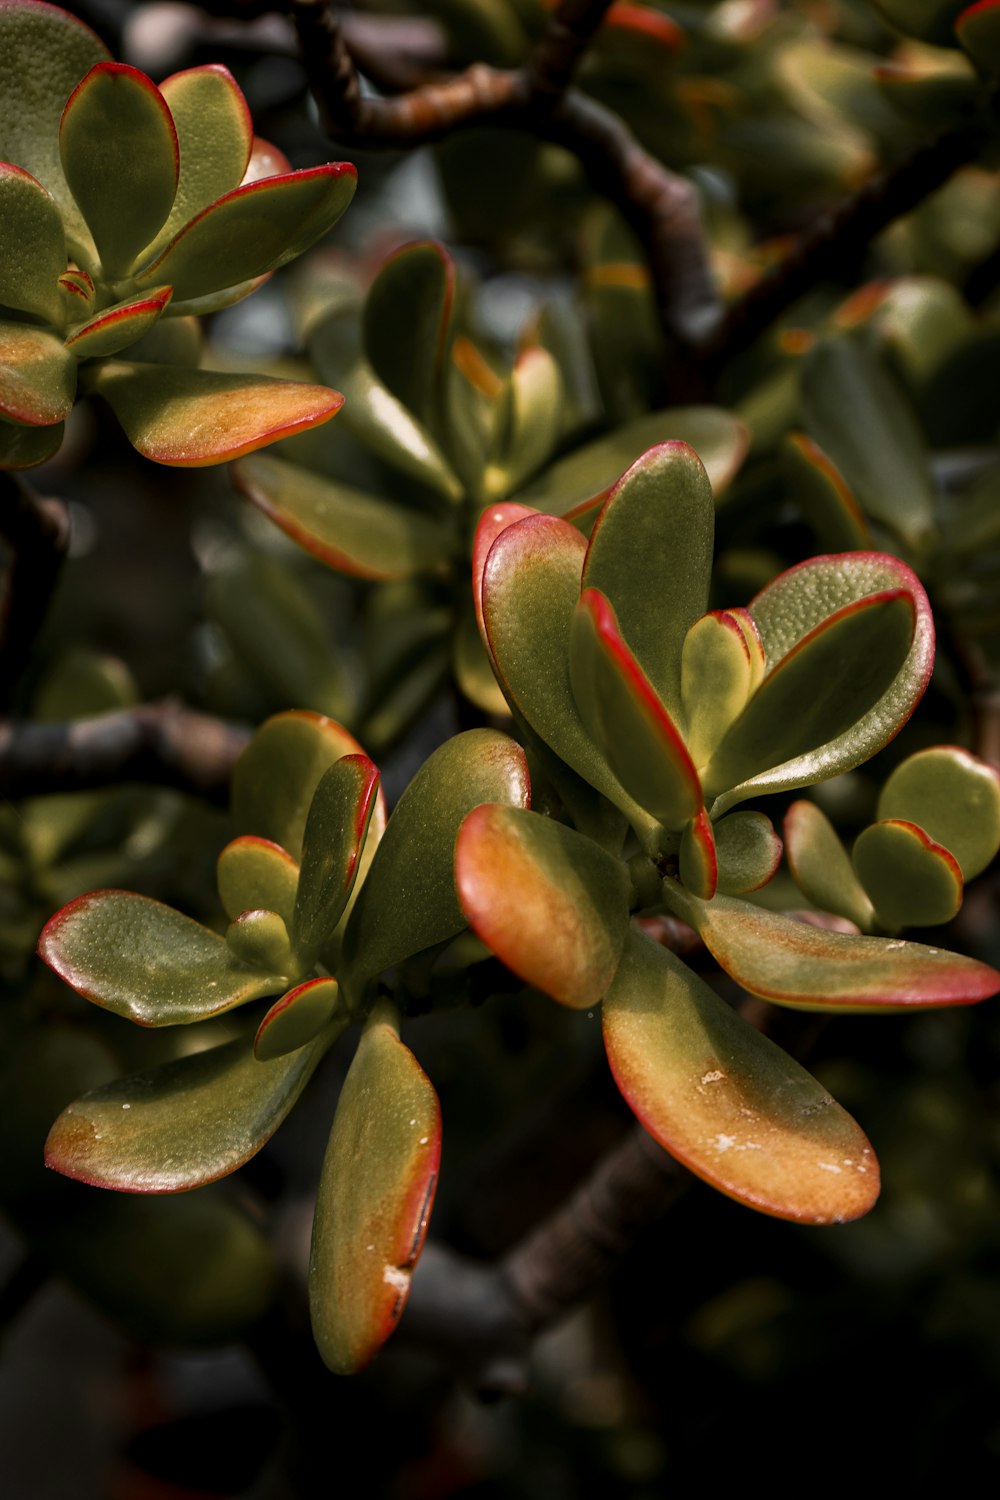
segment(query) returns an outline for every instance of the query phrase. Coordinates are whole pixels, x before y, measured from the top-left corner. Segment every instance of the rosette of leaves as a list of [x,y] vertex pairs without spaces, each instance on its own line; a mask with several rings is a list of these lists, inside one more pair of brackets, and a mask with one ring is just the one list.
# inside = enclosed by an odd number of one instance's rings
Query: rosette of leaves
[[[233,469],[238,488],[291,537],[323,562],[347,574],[383,585],[370,606],[369,708],[361,720],[366,738],[380,745],[399,733],[417,708],[452,671],[465,694],[485,710],[504,709],[479,643],[466,580],[472,537],[484,507],[520,494],[539,507],[587,524],[621,470],[653,441],[676,436],[697,447],[719,492],[737,471],[745,449],[745,430],[728,412],[708,406],[654,412],[559,457],[580,419],[572,357],[534,337],[525,339],[512,367],[464,331],[460,288],[453,259],[435,242],[405,246],[381,268],[359,310],[353,283],[305,292],[311,303],[304,316],[311,358],[322,380],[334,380],[348,394],[337,445],[310,438],[296,459],[268,454],[244,458]],[[349,451],[344,428],[361,449]]]
[[452,880],[455,838],[468,811],[483,803],[527,806],[528,782],[523,752],[510,738],[490,730],[472,730],[442,745],[418,772],[387,822],[376,768],[342,726],[318,714],[299,711],[276,715],[259,729],[238,764],[233,781],[233,817],[238,834],[218,858],[218,892],[229,923],[223,936],[162,903],[124,891],[97,891],[57,912],[42,933],[38,951],[55,972],[89,1000],[144,1027],[204,1024],[262,1000],[233,1039],[189,1051],[165,1065],[96,1089],[65,1108],[49,1134],[45,1159],[70,1178],[131,1193],[175,1193],[203,1186],[232,1172],[263,1146],[292,1108],[325,1054],[352,1021],[363,1030],[340,1097],[320,1184],[310,1268],[310,1292],[316,1340],[330,1368],[345,1373],[365,1363],[392,1331],[405,1303],[433,1200],[440,1150],[439,1109],[434,1089],[399,1034],[400,1013],[377,980],[387,970],[416,970],[467,926]]
[[567,521],[514,506],[496,506],[480,523],[473,572],[485,643],[530,755],[553,791],[545,811],[520,808],[480,806],[467,817],[457,842],[456,879],[465,914],[482,940],[522,978],[571,1008],[603,1005],[608,1059],[623,1094],[649,1132],[694,1171],[735,1198],[775,1215],[821,1222],[853,1217],[869,1208],[878,1189],[870,1148],[817,1083],[736,1014],[681,961],[634,924],[634,913],[666,913],[690,925],[723,970],[749,991],[793,1008],[858,1010],[969,1003],[1000,989],[1000,973],[974,960],[916,943],[829,931],[762,908],[745,897],[772,878],[782,845],[762,812],[733,808],[750,798],[824,780],[869,758],[899,730],[924,692],[933,659],[933,624],[921,584],[904,564],[882,553],[853,553],[813,558],[776,578],[745,608],[706,612],[712,559],[713,507],[704,468],[684,444],[665,444],[646,453],[613,488],[588,541]]
[[210,65],[179,72],[158,88],[143,73],[112,61],[98,38],[75,17],[40,0],[7,0],[0,13],[0,467],[21,468],[45,461],[60,447],[64,423],[79,393],[103,396],[139,453],[160,463],[189,466],[217,463],[330,419],[342,404],[340,394],[320,386],[199,369],[199,335],[191,315],[213,311],[251,293],[271,272],[302,253],[331,227],[354,195],[354,166],[339,162],[293,172],[279,151],[255,138],[245,99],[225,68]]

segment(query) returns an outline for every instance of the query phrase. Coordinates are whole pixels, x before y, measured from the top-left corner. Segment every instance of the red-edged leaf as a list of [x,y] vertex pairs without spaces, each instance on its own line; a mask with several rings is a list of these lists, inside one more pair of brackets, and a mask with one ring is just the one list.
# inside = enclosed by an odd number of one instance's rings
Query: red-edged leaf
[[[242,183],[249,164],[254,141],[252,119],[245,98],[228,69],[217,63],[176,72],[160,84],[160,91],[171,112],[178,140],[181,167],[172,210],[155,244],[159,249],[201,211]],[[289,170],[286,161],[259,175],[270,175]]]
[[995,78],[1000,72],[1000,0],[978,0],[975,4],[962,11],[955,23],[954,30],[959,42],[978,67]]
[[483,612],[482,589],[487,560],[493,544],[502,531],[517,521],[537,513],[532,508],[513,502],[503,502],[486,508],[481,514],[474,537],[472,553],[472,589],[476,620],[487,653],[491,656]]
[[684,886],[700,899],[710,900],[715,893],[718,884],[719,868],[713,825],[706,811],[703,807],[684,829],[679,852],[679,873]]
[[948,849],[961,866],[963,879],[968,881],[988,866],[1000,849],[1000,771],[959,746],[935,746],[908,757],[891,773],[878,798],[879,819],[901,819],[918,824],[931,838]]
[[360,859],[380,787],[379,771],[366,756],[355,754],[342,757],[324,773],[318,784],[307,817],[293,927],[294,945],[304,967],[308,968],[333,933],[347,905],[359,871]]
[[[254,1053],[259,1061],[269,1061],[285,1055],[311,1043],[329,1024],[336,1014],[339,997],[339,987],[334,979],[324,977],[310,980],[291,989],[272,1005],[261,1022],[254,1039]],[[348,1024],[345,1016],[342,1024]]]
[[46,188],[27,172],[10,163],[0,162],[0,305],[32,313],[58,325],[62,308],[59,279],[65,271],[67,257],[64,231],[58,206]]
[[12,470],[32,467],[47,461],[60,449],[64,435],[64,423],[59,423],[43,427],[25,427],[0,420],[0,470]]
[[243,835],[234,840],[224,848],[217,863],[217,881],[220,898],[229,920],[235,920],[242,912],[253,909],[264,909],[276,912],[291,927],[299,879],[299,866],[286,850],[273,841],[253,835]]
[[704,768],[721,739],[745,706],[751,691],[753,672],[748,642],[743,624],[729,611],[715,611],[704,615],[693,624],[684,638],[681,661],[681,692],[686,740],[695,766]]
[[963,883],[960,865],[950,851],[934,841],[924,829],[912,823],[897,819],[879,821],[864,829],[856,841],[851,855],[854,869],[885,930],[929,926],[951,921],[962,905]]
[[842,916],[864,931],[873,927],[875,919],[872,904],[858,880],[847,852],[835,829],[821,809],[811,802],[801,799],[790,806],[784,823],[788,862],[793,876],[806,898],[821,910]]
[[792,496],[825,550],[865,550],[871,547],[871,533],[865,517],[839,469],[813,440],[803,433],[793,433],[787,440],[784,456],[789,475]]
[[756,811],[737,811],[721,819],[714,827],[714,832],[718,870],[718,888],[723,894],[738,895],[758,889],[770,881],[779,867],[783,846],[768,816]]
[[172,287],[163,287],[141,300],[126,300],[106,309],[85,323],[76,327],[66,340],[66,346],[77,359],[101,358],[114,354],[136,342],[157,322],[172,297]]
[[66,351],[60,339],[46,330],[23,323],[0,322],[0,416],[9,421],[31,426],[48,426],[63,421],[73,404],[76,386],[76,362]]

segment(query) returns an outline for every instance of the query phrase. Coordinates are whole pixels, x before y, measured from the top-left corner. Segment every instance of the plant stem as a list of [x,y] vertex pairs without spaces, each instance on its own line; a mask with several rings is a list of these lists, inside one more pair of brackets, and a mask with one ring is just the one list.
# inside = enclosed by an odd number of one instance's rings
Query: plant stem
[[0,473],[0,535],[8,544],[12,554],[0,615],[0,711],[11,706],[22,674],[48,610],[69,545],[69,515],[62,501],[43,499],[10,473]]

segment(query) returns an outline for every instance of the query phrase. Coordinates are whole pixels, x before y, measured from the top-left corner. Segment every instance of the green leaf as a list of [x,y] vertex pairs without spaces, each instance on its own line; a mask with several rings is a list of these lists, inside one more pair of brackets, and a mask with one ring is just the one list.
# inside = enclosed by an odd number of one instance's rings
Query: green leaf
[[233,470],[237,488],[289,536],[328,566],[357,577],[381,580],[407,577],[449,563],[455,544],[450,530],[421,513],[309,471],[295,464],[267,455],[245,459]]
[[368,448],[387,464],[427,485],[452,502],[461,500],[464,488],[432,436],[386,386],[376,379],[365,360],[357,360],[344,374],[342,383],[348,398],[344,420],[347,427]]
[[674,720],[681,719],[681,657],[684,637],[693,623],[706,611],[711,570],[714,528],[714,506],[709,481],[699,458],[683,443],[665,443],[644,454],[621,479],[603,507],[592,534],[583,573],[582,587],[599,589],[613,604],[623,637]]
[[701,784],[684,742],[667,710],[621,636],[612,606],[599,589],[585,588],[574,611],[570,640],[570,681],[580,717],[628,794],[658,821],[670,829],[682,829],[702,806]]
[[784,828],[788,860],[794,879],[808,900],[822,910],[842,916],[865,932],[872,927],[875,919],[872,905],[859,881],[847,852],[832,824],[818,806],[806,800],[798,800],[791,805],[786,816]]
[[48,331],[22,323],[0,322],[0,416],[12,422],[32,426],[47,426],[62,422],[73,405],[76,386],[76,362],[66,351],[60,339]]
[[32,467],[45,462],[54,456],[61,446],[64,435],[64,426],[62,422],[42,427],[26,427],[0,420],[0,470],[12,470]]
[[745,706],[751,690],[753,674],[750,651],[742,624],[727,611],[713,611],[695,621],[684,638],[681,659],[681,695],[687,744],[694,765],[700,769],[707,764],[719,742]]
[[180,159],[180,170],[174,204],[153,248],[159,249],[201,211],[240,185],[250,160],[254,128],[247,103],[234,78],[223,65],[213,64],[188,69],[173,75],[160,84],[160,91],[168,106],[176,129]]
[[[179,171],[178,140],[171,115],[163,96],[144,73],[122,64],[103,61],[90,70],[67,101],[59,129],[59,146],[65,177],[93,237],[106,281],[123,277],[163,225],[174,201]],[[161,285],[171,280],[166,276],[155,279]]]
[[460,603],[452,637],[452,670],[454,678],[463,696],[486,714],[503,716],[509,712],[509,707],[497,682],[492,663],[478,626],[471,599]]
[[869,549],[871,545],[871,536],[867,522],[855,498],[840,472],[819,446],[803,433],[793,433],[785,441],[783,455],[791,495],[824,550],[834,552]]
[[400,798],[378,848],[347,925],[338,977],[350,1000],[358,1000],[366,983],[385,969],[460,932],[467,924],[454,887],[454,855],[456,838],[466,814],[482,803],[499,802],[518,807],[527,807],[531,793],[523,750],[504,734],[482,728],[459,734],[441,746],[423,765]]
[[718,895],[710,902],[699,902],[678,887],[665,882],[664,898],[673,911],[695,929],[720,966],[742,986],[779,1004],[813,1010],[880,1010],[973,1003],[1000,991],[1000,972],[966,956],[912,942],[832,932],[759,908],[737,898]]
[[377,377],[399,401],[425,425],[434,429],[444,365],[449,352],[456,278],[454,264],[442,245],[428,241],[403,247],[387,260],[370,288],[363,312],[363,333],[366,355]]
[[911,594],[916,617],[912,643],[905,661],[879,700],[846,732],[806,755],[763,772],[719,798],[711,810],[716,817],[735,803],[759,792],[783,790],[815,782],[854,768],[882,748],[906,722],[927,686],[934,658],[934,627],[928,599],[916,575],[894,556],[876,553],[851,553],[810,559],[784,572],[756,596],[750,610],[764,646],[769,668],[786,656],[822,622],[849,605],[877,594],[901,589]]
[[[261,1022],[254,1040],[254,1053],[259,1061],[267,1062],[308,1045],[326,1029],[335,1016],[339,1002],[339,987],[334,979],[323,977],[309,980],[290,990],[271,1006]],[[346,1027],[348,1019],[344,1013],[337,1035]]]
[[223,938],[170,907],[146,897],[123,891],[97,891],[77,898],[50,919],[41,934],[37,951],[62,980],[97,1004],[146,1027],[196,1022],[282,988],[279,975],[249,968],[235,959]]
[[116,353],[133,344],[153,327],[170,301],[172,288],[162,287],[141,300],[127,299],[103,310],[89,321],[77,326],[67,337],[66,346],[77,359],[102,358]]
[[598,1004],[613,978],[629,922],[630,881],[623,863],[574,830],[524,809],[486,804],[471,811],[462,825],[455,850],[455,880],[464,913],[473,930],[506,965],[526,981],[566,1006],[584,1009]]
[[712,823],[705,809],[701,808],[684,829],[679,848],[679,875],[684,886],[701,899],[710,900],[715,893],[718,882],[718,860]]
[[334,1373],[350,1374],[368,1362],[394,1330],[408,1297],[412,1272],[421,1251],[436,1188],[441,1146],[440,1110],[433,1087],[383,1009],[375,1014],[363,1033],[342,1090],[324,1162],[314,1222],[309,1277],[312,1329],[322,1358]]
[[333,934],[346,907],[359,872],[359,863],[379,791],[379,771],[365,755],[354,754],[342,757],[324,773],[316,788],[305,825],[301,870],[293,924],[294,947],[304,967],[308,968]]
[[501,428],[501,438],[485,477],[485,494],[503,498],[537,470],[550,455],[559,438],[564,392],[560,370],[553,357],[546,349],[536,345],[523,350],[518,356],[506,389],[505,419]]
[[974,4],[963,10],[955,23],[955,33],[961,45],[981,71],[994,79],[1000,72],[1000,4],[995,0],[979,0]]
[[234,920],[245,911],[263,909],[275,912],[291,927],[299,879],[299,867],[290,854],[276,843],[262,837],[243,835],[229,843],[220,854],[217,866],[217,881],[220,898],[229,920]]
[[919,825],[937,843],[944,846],[957,861],[966,882],[986,868],[1000,848],[1000,775],[993,766],[957,746],[936,746],[910,756],[895,769],[886,782],[878,800],[879,819],[902,819]]
[[953,855],[915,824],[898,820],[886,820],[870,825],[859,836],[852,851],[852,861],[859,880],[874,907],[881,927],[894,930],[907,926],[929,926],[951,921],[962,905],[963,885],[960,868]]
[[324,1035],[307,1047],[273,1061],[258,1061],[246,1037],[178,1059],[90,1092],[64,1110],[51,1129],[44,1154],[48,1165],[65,1175],[98,1186],[139,1193],[181,1192],[212,1182],[236,1170],[260,1150],[290,1112],[333,1038]]
[[278,269],[327,233],[350,203],[357,181],[356,169],[350,163],[332,163],[246,184],[221,197],[189,222],[163,251],[135,278],[139,285],[170,283],[178,301],[202,297]]
[[63,311],[59,279],[66,270],[67,257],[63,225],[57,204],[48,191],[28,173],[11,163],[0,162],[0,305],[35,314],[53,323],[59,323]]
[[898,387],[874,356],[853,337],[820,340],[806,357],[802,374],[802,403],[804,422],[811,436],[835,464],[865,512],[888,527],[911,547],[923,547],[934,535],[935,488],[925,444],[916,418]]
[[307,817],[316,787],[326,770],[344,755],[364,755],[360,745],[340,724],[315,712],[293,710],[270,717],[257,731],[236,765],[232,783],[232,817],[239,832],[254,833],[277,844],[296,860],[300,860]]
[[862,1131],[819,1083],[763,1034],[748,1024],[673,954],[634,930],[603,1008],[605,1042],[615,1081],[646,1130],[689,1169],[737,1201],[774,1216],[813,1224],[841,1223],[866,1213],[879,1195],[878,1163]]
[[[243,911],[227,928],[225,940],[235,958],[250,968],[277,976],[285,982],[300,971],[292,955],[287,926],[277,912],[261,909]],[[270,988],[281,988],[280,984]]]
[[[914,597],[903,588],[857,601],[830,615],[769,670],[747,707],[725,735],[704,772],[706,794],[718,795],[776,768],[798,765],[799,784],[808,784],[830,774],[822,765],[829,746],[841,739],[850,740],[852,731],[879,703],[892,686],[910,654],[916,625]],[[820,774],[814,774],[811,762],[814,754]]]
[[719,891],[728,895],[744,894],[758,889],[769,882],[776,872],[780,862],[783,846],[769,818],[758,811],[738,811],[723,818],[714,827]]
[[108,401],[133,446],[145,457],[162,464],[186,467],[216,464],[245,455],[262,446],[316,426],[335,416],[344,398],[328,388],[256,375],[237,374],[110,360],[89,374],[88,388]]

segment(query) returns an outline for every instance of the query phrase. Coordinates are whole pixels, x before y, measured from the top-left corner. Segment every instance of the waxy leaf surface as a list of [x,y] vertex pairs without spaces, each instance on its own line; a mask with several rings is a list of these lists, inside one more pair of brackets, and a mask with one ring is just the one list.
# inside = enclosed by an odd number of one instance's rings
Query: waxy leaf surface
[[0,161],[0,305],[39,315],[51,322],[58,321],[62,308],[59,279],[66,269],[67,255],[62,220],[56,203],[46,188],[19,167]]
[[249,968],[235,959],[223,938],[170,907],[146,897],[123,891],[97,891],[76,899],[48,921],[39,940],[39,954],[66,983],[97,1004],[146,1027],[195,1022],[281,988],[280,976]]
[[11,421],[31,426],[46,426],[62,422],[73,405],[76,386],[76,362],[66,351],[61,341],[47,330],[21,323],[0,322],[0,415]]
[[718,888],[723,894],[736,895],[756,890],[767,883],[776,872],[780,862],[783,845],[768,817],[758,811],[737,811],[721,819],[714,827],[714,833],[718,871]]
[[192,68],[171,76],[160,85],[160,91],[170,110],[177,135],[180,158],[180,173],[173,205],[157,241],[158,248],[205,208],[240,185],[250,160],[253,137],[252,121],[245,99],[228,69],[217,64]]
[[792,497],[812,528],[824,551],[868,550],[871,546],[870,529],[858,503],[840,472],[819,446],[803,433],[794,433],[786,442],[784,456]]
[[911,755],[893,771],[882,789],[878,804],[879,819],[901,819],[918,824],[938,843],[950,851],[961,868],[964,881],[973,878],[991,862],[1000,847],[1000,775],[994,767],[958,746],[937,746]]
[[181,1192],[219,1179],[235,1170],[260,1150],[291,1110],[330,1043],[325,1037],[287,1056],[262,1063],[254,1055],[250,1038],[243,1038],[184,1057],[93,1091],[66,1108],[53,1125],[46,1146],[46,1163],[65,1175],[98,1186],[139,1193]]
[[171,298],[171,287],[159,288],[140,300],[129,299],[105,309],[87,322],[79,326],[67,337],[66,346],[77,359],[102,358],[116,353],[133,344],[155,325]]
[[[339,997],[339,987],[334,979],[322,977],[309,980],[293,988],[272,1005],[261,1022],[254,1040],[254,1053],[258,1060],[266,1062],[285,1055],[311,1043],[329,1024],[336,1013]],[[348,1023],[345,1014],[340,1030]]]
[[809,1223],[838,1223],[861,1216],[875,1203],[879,1188],[878,1164],[859,1126],[800,1065],[730,1008],[678,958],[639,932],[632,931],[603,1009],[605,1045],[616,1082],[645,1129],[688,1168],[731,1197],[764,1213]]
[[403,247],[384,265],[369,290],[362,317],[365,351],[376,376],[400,402],[426,425],[433,428],[442,367],[447,354],[455,286],[455,268],[446,251],[436,243],[428,242]]
[[526,981],[569,1007],[586,1008],[599,1003],[614,975],[629,921],[629,882],[624,864],[578,832],[530,811],[509,806],[487,805],[474,809],[464,821],[456,844],[455,879],[464,914],[476,933],[506,965]]
[[412,1272],[422,1248],[437,1181],[441,1144],[440,1113],[434,1088],[394,1028],[377,1014],[363,1033],[342,1091],[322,1171],[314,1223],[309,1279],[312,1328],[323,1360],[334,1373],[349,1374],[369,1361],[393,1331],[407,1300]]
[[725,610],[705,614],[693,624],[684,638],[681,661],[681,692],[686,739],[695,767],[703,767],[725,733],[744,707],[750,692],[753,673],[749,649],[744,632],[736,618]]
[[243,835],[234,840],[224,848],[217,863],[217,881],[220,898],[229,920],[234,921],[242,912],[254,909],[264,909],[276,912],[290,930],[298,887],[299,867],[289,853],[271,840],[251,835]]
[[963,885],[960,867],[951,853],[915,824],[899,820],[885,820],[869,825],[859,836],[852,851],[854,869],[876,912],[880,924],[889,930],[934,925],[950,921],[962,905]]
[[26,427],[0,420],[0,469],[17,469],[31,467],[47,461],[60,449],[64,435],[64,426],[62,422],[42,427]]
[[791,804],[785,819],[785,836],[788,861],[797,884],[809,901],[822,910],[843,916],[865,931],[874,924],[874,912],[870,901],[859,881],[847,852],[832,824],[819,807],[805,799]]
[[325,772],[316,788],[305,827],[300,878],[293,925],[294,945],[304,964],[308,967],[337,927],[358,876],[361,854],[379,790],[379,772],[367,757],[356,754],[342,757]]

